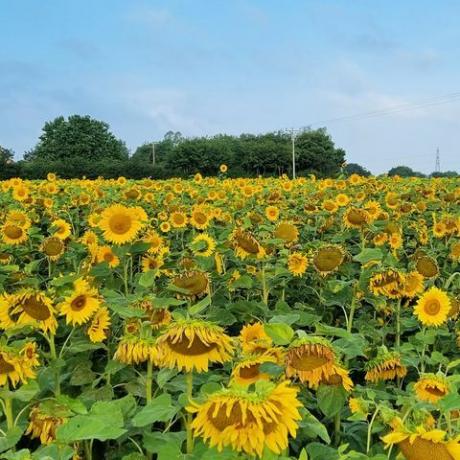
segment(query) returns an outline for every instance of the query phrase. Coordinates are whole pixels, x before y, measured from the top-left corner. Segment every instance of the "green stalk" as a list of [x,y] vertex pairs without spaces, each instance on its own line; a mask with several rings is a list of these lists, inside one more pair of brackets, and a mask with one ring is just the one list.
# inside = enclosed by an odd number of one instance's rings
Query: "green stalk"
[[[55,363],[55,365],[58,358],[56,351],[55,341],[55,337],[54,334],[50,334],[49,338],[49,342],[51,357]],[[58,366],[56,366],[55,373],[55,397],[60,396],[61,392],[60,385],[60,371]]]
[[340,411],[335,415],[334,420],[334,445],[338,447],[340,443],[341,435],[341,411]]
[[398,300],[396,304],[396,348],[400,349],[401,337],[401,299],[398,299]]
[[[187,413],[186,420],[186,431],[187,435],[186,438],[186,450],[187,454],[192,454],[194,446],[192,428],[191,429],[192,419],[192,413]],[[187,387],[186,385],[187,394],[186,392],[188,402],[192,402],[193,386],[193,372],[188,372],[186,375],[186,381]]]
[[15,426],[14,421],[12,403],[12,399],[9,397],[4,397],[3,399],[4,405],[4,409],[7,425],[8,431],[12,429]]
[[268,299],[269,295],[266,278],[265,268],[265,264],[262,264],[261,275],[262,279],[263,299],[264,304],[268,306]]
[[151,402],[152,398],[152,389],[153,369],[153,364],[150,358],[147,362],[147,371],[145,388],[146,390],[146,400],[147,404]]
[[379,412],[380,408],[377,406],[375,411],[368,426],[367,439],[367,445],[366,452],[368,455],[371,447],[372,430],[372,427],[377,416]]

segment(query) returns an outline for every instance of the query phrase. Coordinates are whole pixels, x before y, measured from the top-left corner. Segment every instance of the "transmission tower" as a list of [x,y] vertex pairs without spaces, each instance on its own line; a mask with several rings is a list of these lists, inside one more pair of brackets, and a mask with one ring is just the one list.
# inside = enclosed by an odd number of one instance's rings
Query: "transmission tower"
[[435,172],[440,172],[440,157],[439,148],[437,148],[436,155]]

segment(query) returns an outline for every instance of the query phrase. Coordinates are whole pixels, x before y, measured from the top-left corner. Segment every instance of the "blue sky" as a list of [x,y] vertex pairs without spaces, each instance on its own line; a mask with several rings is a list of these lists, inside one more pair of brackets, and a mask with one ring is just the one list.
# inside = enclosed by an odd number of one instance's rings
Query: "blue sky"
[[439,104],[395,112],[388,115],[314,124],[318,121],[427,101],[460,91],[460,27],[460,1],[320,0],[186,0],[152,1],[120,0],[0,0],[0,145],[14,149],[18,158],[36,143],[44,122],[60,115],[87,114],[108,122],[116,135],[124,140],[132,151],[142,142],[160,139],[170,129],[190,136],[222,133],[263,132],[296,126],[326,126],[338,146],[346,149],[348,162],[358,162],[378,174],[397,164],[405,164],[426,173],[434,169],[436,147],[441,149],[441,169],[460,169],[460,99],[448,104]]

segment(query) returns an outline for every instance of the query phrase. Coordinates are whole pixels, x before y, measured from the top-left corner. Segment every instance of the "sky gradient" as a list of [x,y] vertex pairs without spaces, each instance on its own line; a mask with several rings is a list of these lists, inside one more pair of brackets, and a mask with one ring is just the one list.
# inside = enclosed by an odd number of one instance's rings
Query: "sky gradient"
[[[131,151],[144,142],[161,139],[168,130],[179,131],[188,136],[249,132],[256,133],[301,126],[326,126],[338,146],[347,150],[347,161],[360,163],[376,174],[402,163],[427,174],[434,170],[436,147],[440,149],[442,170],[460,170],[460,97],[438,98],[460,92],[460,27],[460,1],[406,0],[402,2],[356,0],[331,1],[323,0],[184,0],[180,1],[94,0],[0,0],[0,145],[15,150],[17,160],[37,143],[43,123],[60,115],[87,114],[109,123],[114,134],[126,142]],[[369,117],[359,117],[328,122],[321,121],[411,104],[451,101]]]

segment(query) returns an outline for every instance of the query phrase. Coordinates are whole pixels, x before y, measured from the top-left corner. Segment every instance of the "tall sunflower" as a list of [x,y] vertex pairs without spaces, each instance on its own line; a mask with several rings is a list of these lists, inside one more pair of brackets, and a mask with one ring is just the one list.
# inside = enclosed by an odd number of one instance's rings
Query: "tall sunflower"
[[414,386],[414,390],[418,399],[425,402],[436,403],[445,396],[450,393],[450,386],[448,382],[446,377],[440,374],[423,374],[415,384]]
[[432,326],[437,327],[446,322],[451,308],[451,302],[447,293],[436,287],[432,287],[424,293],[419,299],[414,309],[414,313],[422,324],[425,326]]
[[176,368],[190,372],[194,370],[200,372],[207,372],[209,365],[216,362],[223,363],[230,360],[233,350],[232,339],[227,335],[221,327],[209,322],[191,319],[184,319],[172,323],[166,328],[165,332],[160,335],[157,340],[159,351],[162,357],[162,363],[165,367]]
[[139,207],[129,207],[119,204],[114,204],[103,210],[98,226],[103,232],[104,239],[109,242],[119,245],[133,241],[136,237],[138,233],[143,227],[147,220],[147,215],[143,209]]

